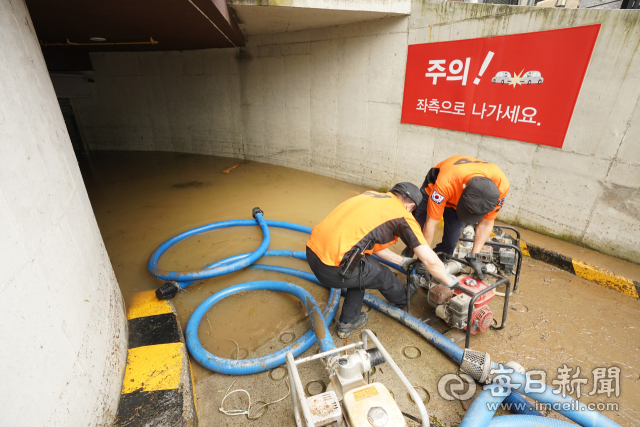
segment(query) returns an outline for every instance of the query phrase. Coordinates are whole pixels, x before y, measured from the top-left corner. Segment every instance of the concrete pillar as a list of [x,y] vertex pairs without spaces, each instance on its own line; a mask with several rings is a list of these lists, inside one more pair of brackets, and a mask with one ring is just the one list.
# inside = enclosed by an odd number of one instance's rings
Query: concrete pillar
[[0,425],[12,426],[110,426],[114,421],[126,361],[127,339],[124,303],[95,219],[33,27],[24,0],[0,0],[0,272],[0,363],[3,381],[0,390]]

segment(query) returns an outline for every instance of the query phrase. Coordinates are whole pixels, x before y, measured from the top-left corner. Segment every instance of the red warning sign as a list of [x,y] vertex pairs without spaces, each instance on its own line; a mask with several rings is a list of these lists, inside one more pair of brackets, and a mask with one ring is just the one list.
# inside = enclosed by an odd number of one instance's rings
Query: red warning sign
[[600,28],[600,24],[586,26],[505,36],[413,45],[409,45],[401,122],[500,137],[556,147],[562,147],[575,105]]

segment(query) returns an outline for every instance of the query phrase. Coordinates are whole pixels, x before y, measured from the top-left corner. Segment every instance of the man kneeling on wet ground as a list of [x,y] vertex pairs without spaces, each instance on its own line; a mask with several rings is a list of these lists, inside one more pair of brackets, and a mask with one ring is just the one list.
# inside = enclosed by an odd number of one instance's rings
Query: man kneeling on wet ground
[[364,326],[367,321],[367,314],[361,311],[365,289],[377,289],[391,303],[399,307],[407,306],[407,290],[390,270],[370,256],[372,253],[387,261],[406,267],[414,260],[396,254],[387,248],[397,242],[398,238],[411,248],[433,277],[449,287],[456,279],[447,274],[443,264],[426,242],[421,229],[411,213],[421,202],[422,196],[419,189],[411,183],[404,182],[395,185],[387,194],[369,191],[347,200],[334,209],[328,216],[313,229],[306,248],[307,258],[312,271],[323,285],[330,288],[347,288],[346,294],[336,332],[340,338],[345,338],[355,330]]

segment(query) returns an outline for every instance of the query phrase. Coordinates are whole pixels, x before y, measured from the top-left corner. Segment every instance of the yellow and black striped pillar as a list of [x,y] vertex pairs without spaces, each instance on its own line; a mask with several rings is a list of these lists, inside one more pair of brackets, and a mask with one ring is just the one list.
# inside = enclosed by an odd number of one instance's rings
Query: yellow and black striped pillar
[[194,392],[189,359],[183,336],[174,307],[169,301],[161,301],[156,298],[154,291],[137,294],[128,312],[129,346],[126,371],[115,426],[127,427],[146,426],[176,426],[193,427],[197,425],[197,417]]

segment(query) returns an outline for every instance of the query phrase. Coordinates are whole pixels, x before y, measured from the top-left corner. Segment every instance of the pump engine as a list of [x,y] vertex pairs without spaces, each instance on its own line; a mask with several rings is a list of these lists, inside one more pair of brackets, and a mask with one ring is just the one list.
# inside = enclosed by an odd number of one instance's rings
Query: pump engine
[[[490,285],[465,273],[457,275],[459,286],[453,289],[430,279],[424,268],[418,268],[415,273],[410,275],[409,281],[418,281],[420,286],[428,290],[428,304],[435,309],[435,314],[451,327],[463,330],[467,329],[468,317],[472,296],[490,287]],[[493,319],[493,314],[488,304],[495,295],[495,291],[493,289],[477,297],[472,312],[470,333],[474,334],[487,331],[491,326]],[[445,261],[445,268],[452,274],[464,272],[462,264],[455,260]]]
[[[428,303],[435,311],[436,316],[453,328],[467,331],[467,346],[469,335],[484,332],[491,328],[494,316],[488,304],[496,294],[495,285],[507,282],[506,276],[517,275],[514,282],[516,286],[519,275],[519,266],[516,249],[519,240],[513,238],[499,227],[494,228],[494,232],[487,243],[480,252],[480,259],[484,265],[484,270],[489,273],[484,281],[472,276],[473,271],[464,260],[465,256],[472,251],[475,232],[473,226],[467,226],[463,231],[463,235],[452,257],[442,255],[446,271],[458,279],[460,283],[452,288],[441,284],[432,278],[424,266],[417,261],[407,278],[408,295],[412,294],[411,290],[423,287],[428,293]],[[472,308],[471,300],[478,294]],[[508,298],[505,301],[505,312]],[[503,321],[507,319],[503,313]],[[511,290],[508,285],[507,293]]]
[[[407,390],[420,414],[420,419],[412,418],[421,422],[422,427],[429,427],[429,417],[424,405],[412,384],[405,376],[382,345],[370,330],[366,329],[362,331],[362,341],[304,358],[294,359],[292,354],[287,352],[286,365],[291,385],[291,393],[295,418],[297,427],[406,427],[404,416],[390,391],[381,382],[369,383],[369,374],[375,366],[385,363],[396,375]],[[319,359],[323,360],[329,373],[330,383],[324,392],[306,398],[302,385],[297,366]],[[367,349],[368,339],[374,344],[374,348]],[[353,349],[351,354],[346,353]]]
[[[452,289],[440,284],[438,284],[429,288],[428,299],[429,304],[435,309],[436,315],[445,321],[449,325],[458,329],[467,330],[468,313],[470,308],[471,296],[459,289]],[[489,301],[495,296],[495,291],[491,290],[487,293],[482,295],[475,301],[472,316],[472,321],[471,334],[487,331],[491,325],[493,318],[493,314],[488,305]],[[474,295],[480,291],[489,287],[489,284],[465,274],[458,277],[460,284],[459,286]]]
[[[517,274],[517,261],[516,250],[512,247],[507,247],[518,244],[517,240],[504,231],[500,226],[495,227],[491,236],[480,252],[480,257],[485,266],[486,271],[506,276]],[[455,258],[464,259],[465,256],[472,251],[475,234],[475,229],[471,226],[465,226],[461,240],[455,250],[453,256]]]

